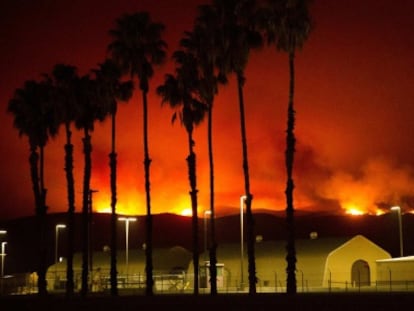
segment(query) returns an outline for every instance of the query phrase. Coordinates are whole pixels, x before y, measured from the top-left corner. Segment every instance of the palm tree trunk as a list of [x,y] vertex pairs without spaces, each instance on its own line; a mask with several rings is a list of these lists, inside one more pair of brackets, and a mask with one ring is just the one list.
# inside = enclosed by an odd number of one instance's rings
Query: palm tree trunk
[[65,157],[65,169],[67,182],[68,200],[68,204],[67,225],[68,229],[67,252],[67,264],[66,279],[67,277],[66,286],[66,292],[67,296],[72,296],[74,292],[74,278],[73,265],[74,243],[74,224],[75,202],[74,180],[73,171],[73,146],[71,142],[71,132],[69,123],[65,123],[66,130],[66,134]]
[[32,185],[35,201],[35,211],[37,222],[37,226],[39,234],[38,245],[38,250],[39,254],[38,259],[38,280],[37,284],[38,290],[39,295],[43,296],[47,294],[47,288],[45,271],[45,267],[46,263],[43,261],[46,260],[44,246],[44,238],[45,218],[43,210],[43,194],[41,193],[38,164],[39,162],[39,155],[37,152],[37,147],[31,145],[30,151],[30,155],[29,159]]
[[35,212],[37,216],[40,213],[42,201],[41,203],[41,195],[39,186],[39,182],[38,167],[39,156],[37,152],[36,147],[31,147],[30,150],[30,155],[29,159],[31,176],[32,184],[32,189],[34,194],[35,204]]
[[146,246],[145,250],[146,256],[146,295],[151,296],[153,295],[153,271],[152,248],[153,248],[152,241],[153,228],[152,227],[152,215],[151,211],[150,190],[150,168],[151,160],[149,156],[148,137],[148,118],[147,91],[143,90],[143,119],[144,147],[144,160],[145,180],[146,202],[147,206],[146,221]]
[[199,292],[199,281],[198,283],[199,275],[199,247],[198,224],[198,214],[197,193],[198,191],[196,185],[196,156],[193,149],[194,142],[192,138],[192,131],[188,132],[189,155],[187,158],[188,169],[188,173],[190,185],[190,193],[192,209],[192,227],[193,249],[193,257],[194,279],[194,293],[196,296]]
[[216,257],[217,244],[215,234],[215,223],[214,188],[214,166],[213,149],[212,126],[212,108],[213,102],[211,101],[208,105],[208,150],[209,158],[210,180],[210,221],[211,243],[209,251],[210,261],[210,278],[211,294],[216,296],[217,292],[217,255]]
[[117,155],[115,151],[115,129],[116,115],[115,111],[112,116],[112,147],[111,152],[109,156],[110,160],[110,175],[111,197],[111,266],[110,271],[111,293],[112,296],[118,296],[117,279],[117,233],[116,226],[117,216],[116,212],[117,192],[116,182],[117,170],[116,172],[117,164]]
[[287,247],[286,245],[287,254],[286,258],[287,262],[287,294],[295,294],[297,290],[296,279],[296,257],[295,242],[294,219],[293,192],[294,188],[293,175],[293,170],[295,147],[295,141],[294,128],[295,124],[294,97],[294,81],[295,83],[294,60],[295,55],[292,50],[289,54],[289,67],[290,75],[289,98],[288,109],[287,132],[286,142],[287,146],[285,155],[286,157],[287,181],[286,192],[285,190],[287,205],[286,211],[287,227]]
[[249,171],[247,147],[247,139],[245,121],[244,100],[243,95],[244,77],[242,72],[237,73],[238,88],[239,104],[240,116],[241,130],[242,146],[243,162],[243,166],[245,189],[245,193],[246,215],[247,243],[248,261],[249,283],[249,294],[256,294],[256,284],[257,280],[256,276],[255,255],[255,246],[254,223],[253,215],[251,206],[253,198],[252,194],[250,192],[250,184]]
[[214,208],[210,210],[210,240],[211,245],[209,250],[210,252],[210,279],[211,295],[217,295],[217,258],[216,254],[217,246],[215,231],[215,212]]
[[84,128],[84,136],[83,140],[84,152],[84,171],[83,190],[82,213],[82,242],[83,240],[82,249],[82,277],[81,294],[83,297],[87,295],[88,291],[89,259],[89,251],[89,205],[90,185],[91,171],[92,167],[91,162],[91,154],[92,150],[91,139],[87,128]]
[[47,282],[46,278],[47,264],[47,221],[46,216],[47,212],[46,197],[47,191],[44,186],[44,146],[40,146],[40,179],[41,201],[41,207],[39,215],[40,225],[40,243],[41,253],[40,257],[39,278],[39,295],[47,295]]

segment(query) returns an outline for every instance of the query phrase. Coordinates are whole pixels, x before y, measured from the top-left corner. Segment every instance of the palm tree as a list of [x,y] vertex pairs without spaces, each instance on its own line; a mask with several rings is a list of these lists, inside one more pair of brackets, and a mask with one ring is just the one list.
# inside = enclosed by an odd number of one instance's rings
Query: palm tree
[[168,102],[171,108],[175,109],[172,120],[174,122],[178,117],[182,125],[184,126],[188,136],[188,140],[189,154],[187,158],[189,182],[190,184],[190,193],[192,209],[193,256],[194,278],[194,284],[198,284],[199,255],[198,238],[198,211],[196,173],[196,155],[194,151],[195,142],[193,138],[194,127],[201,123],[204,118],[207,111],[207,106],[199,98],[199,83],[197,65],[194,55],[185,51],[179,50],[174,53],[173,56],[178,66],[176,69],[175,76],[170,74],[166,75],[164,84],[157,88],[157,92],[162,98],[162,103]]
[[308,37],[311,29],[311,20],[308,9],[310,0],[268,0],[268,18],[266,22],[266,32],[269,43],[275,44],[278,50],[288,53],[289,63],[289,93],[287,117],[286,146],[285,159],[287,174],[287,183],[285,192],[287,205],[286,209],[287,229],[287,254],[286,258],[287,262],[287,294],[295,294],[297,290],[296,281],[296,256],[295,241],[294,218],[293,191],[294,191],[293,170],[295,147],[296,140],[294,132],[295,120],[294,100],[295,78],[295,51],[299,48],[301,48]]
[[35,211],[38,223],[39,237],[39,254],[38,277],[38,289],[39,295],[43,296],[47,294],[47,289],[46,272],[47,268],[46,219],[47,212],[46,197],[46,190],[44,184],[44,150],[49,138],[57,135],[58,126],[54,117],[55,113],[51,98],[51,92],[52,88],[49,82],[44,80],[40,82],[30,80],[25,82],[23,87],[16,90],[14,95],[8,104],[8,112],[14,114],[14,126],[19,132],[19,136],[27,136],[29,141],[30,151],[29,164],[35,203]]
[[145,250],[146,256],[146,295],[153,295],[153,287],[154,283],[153,278],[152,241],[152,218],[150,194],[150,166],[151,160],[149,156],[148,137],[148,109],[147,96],[149,89],[149,79],[154,75],[153,65],[159,65],[164,62],[166,55],[166,44],[161,35],[165,28],[163,24],[152,22],[150,15],[146,12],[137,12],[139,13],[126,14],[116,20],[116,28],[110,31],[113,41],[108,47],[111,57],[120,68],[123,74],[128,74],[133,80],[136,76],[139,81],[139,87],[142,93],[143,107],[143,131],[144,153],[144,168],[146,200],[146,246]]
[[110,271],[111,289],[111,294],[114,296],[118,295],[117,280],[117,234],[116,229],[117,215],[116,211],[117,195],[117,185],[116,181],[117,171],[117,155],[115,146],[116,130],[116,117],[118,100],[122,101],[126,101],[130,99],[132,95],[133,87],[132,81],[121,82],[121,72],[117,65],[112,60],[108,59],[99,65],[99,69],[94,71],[96,75],[99,91],[99,97],[106,112],[111,115],[111,153],[109,154],[110,162],[110,177],[111,199],[111,255],[111,267]]
[[65,151],[65,168],[67,184],[68,207],[67,224],[68,230],[67,251],[66,292],[68,296],[72,296],[74,292],[74,279],[73,264],[75,229],[74,217],[75,211],[75,195],[74,186],[73,163],[73,145],[71,141],[72,132],[71,129],[71,123],[74,121],[76,112],[75,85],[77,79],[78,79],[76,67],[63,64],[56,64],[53,69],[52,74],[53,81],[55,88],[55,94],[54,99],[59,107],[59,111],[60,115],[58,117],[65,126],[66,142],[64,149]]
[[[200,79],[199,84],[200,99],[208,106],[208,127],[207,131],[210,178],[210,243],[209,247],[210,267],[210,275],[211,295],[217,294],[217,272],[216,268],[217,262],[217,258],[216,254],[217,244],[215,234],[215,223],[214,168],[213,145],[213,139],[212,135],[213,131],[212,123],[214,98],[218,91],[218,82],[226,83],[225,79],[216,73],[216,66],[219,50],[217,47],[219,46],[220,30],[218,26],[220,19],[216,8],[210,5],[199,5],[198,12],[192,32],[186,32],[184,37],[179,44],[195,55],[198,64]],[[195,289],[195,293],[198,294],[198,282]]]
[[245,69],[247,65],[251,49],[261,47],[263,42],[260,32],[255,30],[252,21],[254,21],[255,1],[249,0],[242,1],[236,0],[216,0],[212,3],[217,9],[221,18],[220,29],[221,38],[219,47],[221,51],[218,56],[219,57],[218,66],[222,76],[234,72],[237,78],[242,145],[242,151],[244,180],[247,228],[248,273],[249,271],[249,293],[252,294],[256,293],[256,286],[257,280],[256,276],[255,255],[254,245],[255,241],[254,226],[254,220],[251,206],[253,197],[250,191],[250,183],[248,159],[246,127],[243,91],[245,80]]
[[94,129],[94,124],[96,120],[103,121],[105,117],[106,112],[101,104],[97,88],[97,84],[96,80],[91,79],[89,75],[86,75],[77,80],[76,94],[79,110],[75,117],[75,127],[83,131],[83,135],[84,171],[83,182],[82,205],[82,237],[83,241],[82,248],[82,281],[81,292],[82,296],[86,296],[88,292],[89,249],[88,237],[89,233],[89,203],[91,190],[90,185],[92,165],[91,157],[92,149],[91,135],[90,134]]

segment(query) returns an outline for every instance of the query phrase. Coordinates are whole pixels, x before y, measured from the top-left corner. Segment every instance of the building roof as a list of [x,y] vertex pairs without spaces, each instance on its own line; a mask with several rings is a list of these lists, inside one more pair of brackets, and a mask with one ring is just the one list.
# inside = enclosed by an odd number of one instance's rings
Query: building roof
[[404,256],[406,257],[401,257],[385,259],[376,260],[376,262],[381,263],[399,262],[414,262],[414,256]]
[[[339,247],[351,239],[346,237],[342,238],[327,238],[305,239],[300,239],[295,241],[296,252],[298,256],[316,256],[325,257],[331,252]],[[286,254],[286,241],[278,240],[280,241],[263,241],[255,243],[255,249],[256,257],[280,256],[284,257]],[[229,257],[233,257],[237,254],[240,254],[240,250],[241,246],[240,243],[232,243],[230,244],[219,244],[217,252],[218,256]],[[247,245],[245,241],[244,246],[244,250],[247,251]]]
[[[169,248],[157,248],[153,249],[153,266],[154,270],[164,273],[171,273],[178,270],[187,270],[192,257],[191,252],[180,246],[177,246]],[[129,273],[141,273],[145,271],[145,250],[141,249],[130,249],[128,253],[128,265]],[[94,252],[92,257],[93,259],[93,268],[109,269],[110,265],[110,251],[101,251],[99,252]],[[123,273],[126,266],[126,252],[120,249],[117,253],[117,265],[119,273]],[[81,269],[82,261],[82,253],[75,253],[73,262],[74,264],[74,269]],[[53,269],[60,271],[66,270],[66,261],[50,266],[49,270],[53,271]]]

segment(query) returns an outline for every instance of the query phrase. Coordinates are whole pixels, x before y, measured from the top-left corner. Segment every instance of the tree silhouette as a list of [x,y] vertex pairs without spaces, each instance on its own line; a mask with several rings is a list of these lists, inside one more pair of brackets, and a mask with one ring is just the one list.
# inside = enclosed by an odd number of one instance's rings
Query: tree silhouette
[[[218,85],[218,78],[215,71],[218,34],[218,30],[216,26],[218,21],[217,13],[213,7],[209,5],[199,5],[198,12],[192,32],[185,32],[185,36],[180,42],[181,46],[191,52],[195,56],[198,66],[200,80],[199,83],[200,99],[208,106],[208,127],[207,131],[210,178],[210,230],[211,242],[209,246],[211,289],[212,295],[217,292],[216,278],[217,274],[216,267],[217,261],[216,254],[217,244],[215,236],[215,217],[214,194],[214,172],[212,116],[214,98],[217,93]],[[199,291],[198,276],[198,269],[195,276],[194,293],[197,295]]]
[[234,0],[216,0],[212,2],[219,12],[221,34],[218,57],[218,65],[221,75],[227,75],[233,73],[236,75],[239,103],[242,150],[242,165],[244,176],[245,202],[246,208],[248,265],[249,279],[249,293],[252,294],[256,293],[256,284],[257,280],[256,275],[255,256],[254,243],[255,245],[254,220],[252,210],[252,202],[253,196],[250,190],[249,166],[248,161],[247,140],[245,114],[243,90],[245,82],[245,69],[247,65],[251,49],[261,47],[263,42],[260,32],[256,30],[254,25],[255,1],[249,0],[242,1]]
[[111,116],[111,151],[109,155],[110,161],[110,177],[111,199],[111,266],[110,271],[111,289],[111,293],[114,297],[118,294],[117,281],[117,234],[116,230],[117,214],[116,210],[117,194],[117,181],[116,177],[117,167],[116,138],[116,118],[118,101],[127,101],[132,97],[133,85],[132,81],[121,82],[121,70],[112,60],[108,59],[99,65],[99,69],[94,71],[96,76],[99,98],[105,112]]
[[29,162],[30,164],[30,173],[35,203],[35,214],[36,214],[39,237],[38,245],[39,249],[38,280],[38,291],[39,295],[43,296],[47,294],[46,270],[47,270],[46,218],[47,213],[46,196],[47,191],[44,185],[44,148],[48,141],[49,137],[53,137],[57,134],[58,128],[55,117],[55,108],[51,99],[52,87],[48,80],[43,80],[40,82],[29,80],[25,82],[23,87],[16,90],[13,97],[8,104],[8,112],[14,114],[14,126],[18,131],[20,136],[26,136],[29,142],[30,152]]
[[133,79],[137,77],[139,81],[139,87],[142,93],[143,109],[143,131],[144,153],[144,168],[146,200],[146,246],[145,250],[146,258],[146,295],[153,295],[153,282],[152,238],[153,232],[150,193],[150,168],[151,160],[149,156],[148,135],[148,109],[147,96],[149,89],[149,79],[154,75],[153,65],[159,65],[164,62],[166,55],[166,44],[162,39],[162,33],[165,28],[163,24],[152,22],[150,16],[147,12],[137,12],[139,13],[126,14],[116,20],[116,29],[110,30],[110,34],[113,40],[108,47],[112,58],[121,69],[122,73],[128,75]]
[[86,297],[88,290],[89,250],[89,245],[88,241],[89,229],[89,209],[91,188],[90,185],[92,166],[92,161],[91,157],[92,149],[91,133],[94,129],[94,125],[95,121],[103,121],[106,113],[103,106],[98,92],[96,80],[91,79],[89,75],[86,75],[77,80],[76,94],[79,110],[75,117],[75,124],[76,128],[83,131],[83,139],[84,168],[82,198],[82,278],[81,295]]
[[207,106],[199,98],[199,78],[196,60],[193,54],[180,50],[173,54],[177,67],[174,75],[168,74],[166,75],[164,84],[157,88],[157,92],[162,98],[163,103],[168,102],[170,107],[175,110],[172,120],[173,122],[178,118],[186,130],[188,137],[188,142],[189,154],[187,158],[189,183],[190,183],[190,192],[192,212],[193,257],[194,279],[194,284],[198,284],[199,257],[198,230],[198,211],[197,196],[196,167],[196,155],[194,151],[195,143],[193,137],[194,127],[201,123],[204,118],[207,111]]
[[288,53],[289,63],[289,93],[287,118],[285,162],[287,174],[287,183],[285,193],[286,197],[287,243],[286,247],[287,253],[286,259],[287,261],[287,294],[295,294],[297,290],[296,279],[296,256],[295,241],[294,218],[293,194],[294,188],[293,173],[294,157],[296,140],[294,132],[295,122],[294,97],[295,83],[295,51],[299,48],[301,48],[308,37],[311,29],[311,20],[308,9],[310,0],[268,0],[268,6],[265,12],[265,28],[269,44],[275,44],[278,50]]
[[60,64],[56,64],[53,69],[51,78],[55,87],[53,98],[55,104],[59,107],[57,116],[59,123],[63,123],[65,127],[66,143],[64,148],[65,152],[65,168],[67,184],[68,207],[67,218],[67,227],[68,231],[67,250],[66,290],[67,296],[72,296],[74,292],[74,276],[73,267],[74,245],[74,239],[75,225],[74,221],[75,205],[75,199],[73,167],[73,145],[71,139],[72,133],[71,128],[71,124],[74,120],[77,109],[76,106],[77,102],[75,96],[76,80],[78,79],[76,67],[70,65]]

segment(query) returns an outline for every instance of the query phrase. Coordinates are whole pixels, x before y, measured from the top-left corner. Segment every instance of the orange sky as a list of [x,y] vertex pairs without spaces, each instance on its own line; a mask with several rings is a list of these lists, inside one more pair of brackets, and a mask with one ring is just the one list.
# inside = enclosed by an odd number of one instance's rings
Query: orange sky
[[[297,113],[297,150],[295,162],[295,207],[301,209],[341,212],[348,208],[355,208],[374,213],[379,209],[399,204],[406,210],[414,208],[414,146],[412,142],[414,106],[414,21],[412,17],[414,3],[409,0],[316,0],[312,9],[315,27],[310,39],[297,57],[297,80],[295,101]],[[1,162],[0,187],[1,198],[0,219],[34,215],[29,173],[27,140],[19,138],[12,126],[12,117],[4,112],[14,91],[28,79],[38,78],[41,73],[50,71],[55,63],[63,62],[77,66],[82,74],[103,60],[110,39],[107,33],[116,18],[124,12],[144,9],[150,11],[154,20],[164,22],[167,27],[165,38],[172,53],[184,29],[190,29],[196,6],[204,1],[186,0],[179,1],[87,0],[35,0],[31,1],[2,1],[0,5],[0,38],[1,42],[0,81]],[[246,74],[245,96],[253,209],[285,209],[284,187],[285,180],[284,157],[288,76],[287,57],[270,47],[253,53]],[[190,205],[186,160],[187,152],[185,131],[178,124],[170,125],[172,110],[160,107],[160,99],[153,91],[162,81],[163,75],[173,69],[170,63],[158,69],[150,87],[150,116],[151,196],[153,212],[179,212]],[[218,213],[237,208],[244,189],[242,171],[239,117],[235,82],[231,81],[229,85],[221,89],[215,102],[214,119],[214,145],[216,188],[216,201]],[[129,103],[120,107],[118,133],[118,208],[121,213],[141,214],[145,212],[141,106],[140,94],[136,93]],[[110,145],[109,123],[97,126],[93,136],[93,173],[91,187],[99,191],[94,195],[94,208],[101,209],[109,207],[109,175],[108,156]],[[46,182],[50,212],[66,211],[66,185],[63,167],[63,137],[59,137],[47,146]],[[208,170],[206,136],[206,123],[196,130],[197,168],[200,210],[208,209]],[[77,208],[80,212],[83,161],[80,134],[75,134],[75,168]]]

